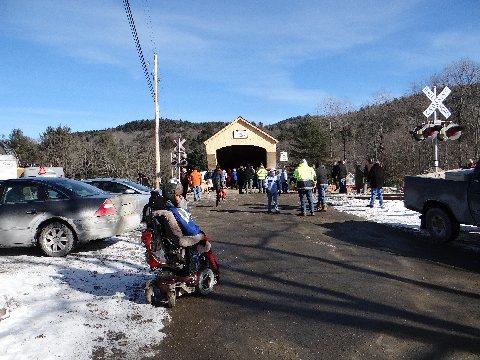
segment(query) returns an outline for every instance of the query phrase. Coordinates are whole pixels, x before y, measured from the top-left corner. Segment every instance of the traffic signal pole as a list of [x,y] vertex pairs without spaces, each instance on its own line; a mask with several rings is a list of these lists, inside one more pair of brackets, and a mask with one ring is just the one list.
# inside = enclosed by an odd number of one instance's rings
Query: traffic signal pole
[[[434,168],[435,172],[438,172],[439,168],[438,151],[438,141],[437,136],[434,136],[433,138],[434,150]],[[437,119],[437,110],[435,109],[433,113],[434,117],[434,125],[441,125],[441,121],[440,123]],[[433,86],[433,91],[435,98],[437,97],[436,92],[436,86]]]
[[[433,126],[439,128],[434,130],[437,132],[440,131],[442,122],[437,119],[437,109],[444,115],[446,119],[451,115],[450,111],[446,108],[443,102],[450,93],[451,91],[446,85],[441,93],[437,96],[436,84],[433,87],[433,93],[428,86],[424,87],[423,91],[426,96],[431,100],[431,103],[427,109],[423,113],[427,118],[433,114],[434,116],[434,121]],[[433,140],[434,148],[434,167],[436,173],[439,169],[437,136],[434,136]]]
[[[434,171],[438,172],[439,168],[438,141],[455,140],[460,137],[464,126],[447,121],[451,114],[450,112],[443,103],[443,102],[450,93],[451,91],[446,85],[438,96],[435,84],[433,87],[433,91],[427,86],[424,87],[422,91],[431,100],[431,104],[429,106],[423,113],[427,119],[433,114],[434,118],[433,124],[430,123],[418,125],[409,132],[416,141],[421,141],[431,137],[434,145]],[[437,109],[445,118],[444,122],[437,118]]]
[[180,180],[181,172],[181,168],[187,165],[187,161],[186,160],[187,156],[183,144],[184,144],[186,140],[179,137],[178,140],[174,140],[175,146],[171,154],[172,176],[173,179],[173,174],[174,172],[173,167],[177,168],[175,172],[179,182]]
[[177,152],[178,163],[177,165],[178,177],[179,183],[181,180],[181,168],[180,159],[181,145],[180,140],[181,142],[181,138],[179,138],[178,141]]

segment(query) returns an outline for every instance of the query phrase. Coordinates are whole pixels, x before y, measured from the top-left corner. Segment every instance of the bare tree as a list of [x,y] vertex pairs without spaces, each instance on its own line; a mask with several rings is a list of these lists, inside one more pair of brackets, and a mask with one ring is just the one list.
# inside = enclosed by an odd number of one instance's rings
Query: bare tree
[[440,74],[433,75],[431,79],[433,84],[437,84],[437,86],[448,86],[452,88],[452,93],[446,102],[452,111],[452,115],[450,120],[457,122],[465,127],[464,133],[458,144],[460,158],[460,162],[464,163],[470,157],[474,156],[478,159],[480,152],[480,113],[478,109],[478,99],[480,95],[480,64],[467,58],[463,58],[446,66]]
[[[346,145],[352,135],[350,128],[350,124],[342,115],[352,112],[354,108],[353,104],[347,99],[340,99],[333,97],[325,97],[317,108],[324,117],[325,126],[328,123],[329,139],[329,146],[330,160],[332,163],[334,158],[340,158],[339,154],[341,153],[346,157]],[[344,145],[339,148],[338,144]]]

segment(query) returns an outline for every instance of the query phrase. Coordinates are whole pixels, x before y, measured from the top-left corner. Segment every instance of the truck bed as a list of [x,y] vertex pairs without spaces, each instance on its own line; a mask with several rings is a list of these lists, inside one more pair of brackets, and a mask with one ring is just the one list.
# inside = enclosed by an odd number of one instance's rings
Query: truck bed
[[408,209],[423,213],[425,207],[432,203],[442,204],[459,223],[466,224],[474,224],[474,220],[471,216],[468,204],[468,189],[469,181],[448,180],[441,178],[433,178],[417,176],[406,176],[404,187],[404,206]]

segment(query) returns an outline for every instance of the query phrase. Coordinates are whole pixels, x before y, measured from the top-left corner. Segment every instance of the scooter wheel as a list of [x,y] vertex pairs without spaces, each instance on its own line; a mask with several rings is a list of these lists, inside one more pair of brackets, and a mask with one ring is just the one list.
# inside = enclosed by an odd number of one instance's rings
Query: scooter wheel
[[198,278],[198,284],[196,287],[197,292],[203,296],[207,295],[213,291],[213,287],[215,284],[215,276],[213,272],[210,268],[205,268],[199,273]]
[[154,292],[152,287],[150,283],[150,281],[149,280],[146,284],[145,289],[144,287],[146,303],[152,305],[154,305],[155,302],[154,297]]
[[175,291],[169,291],[167,295],[168,307],[173,308],[175,305],[176,299],[176,295]]

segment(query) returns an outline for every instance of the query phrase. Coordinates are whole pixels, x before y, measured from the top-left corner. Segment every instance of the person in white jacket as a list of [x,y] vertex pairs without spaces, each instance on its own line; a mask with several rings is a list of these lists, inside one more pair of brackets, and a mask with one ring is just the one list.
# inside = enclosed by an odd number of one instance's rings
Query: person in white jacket
[[268,202],[268,213],[272,213],[272,202],[273,204],[274,212],[279,214],[278,202],[278,198],[279,182],[275,174],[275,170],[271,169],[268,173],[268,175],[264,183],[264,188],[266,189]]

